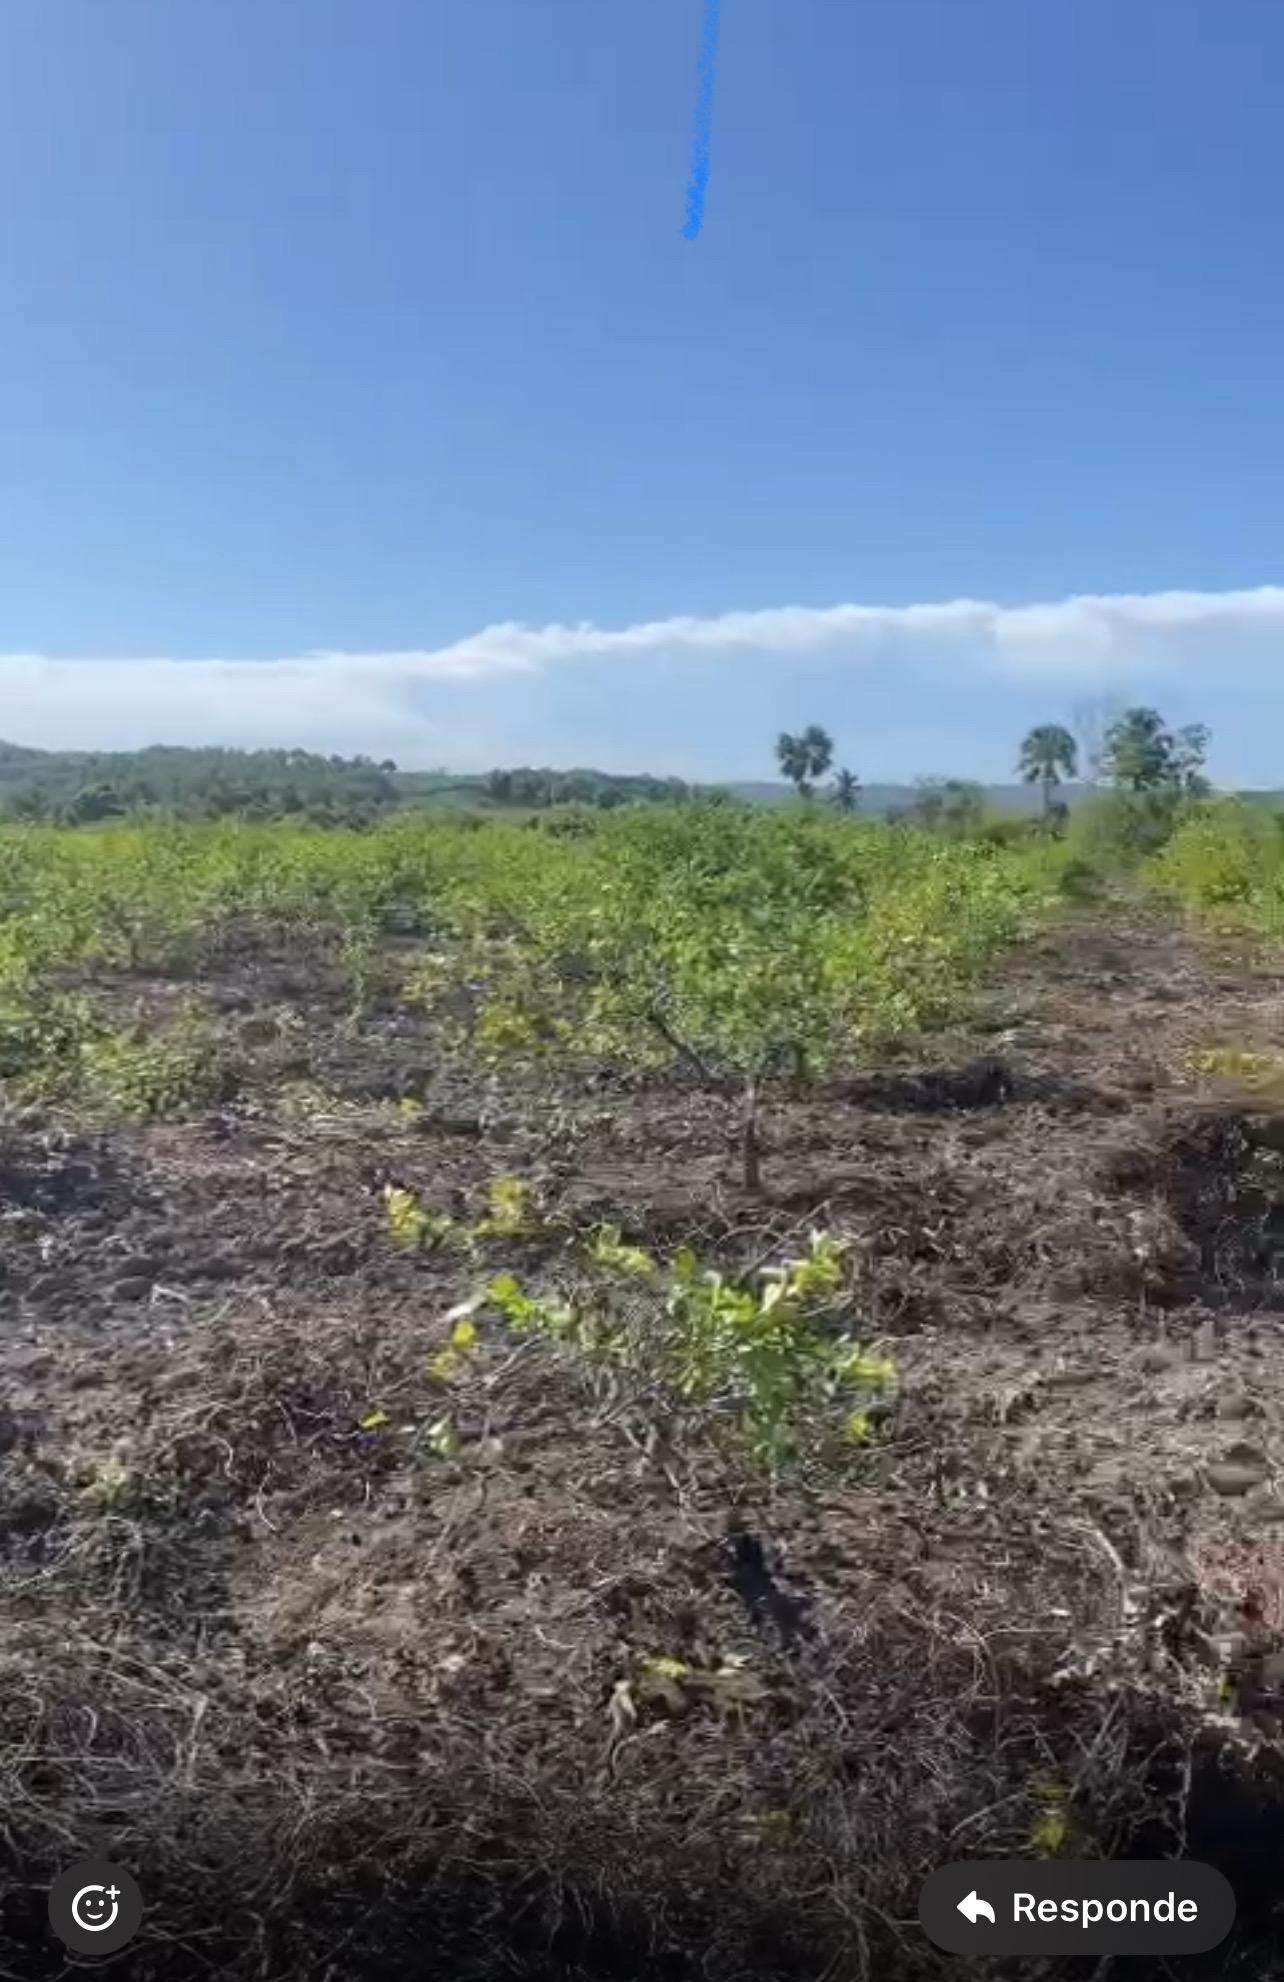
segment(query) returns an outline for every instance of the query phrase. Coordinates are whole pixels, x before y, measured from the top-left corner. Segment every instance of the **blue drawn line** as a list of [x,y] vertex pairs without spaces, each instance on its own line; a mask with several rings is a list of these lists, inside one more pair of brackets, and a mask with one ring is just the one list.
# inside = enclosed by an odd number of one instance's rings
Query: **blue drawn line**
[[696,109],[693,169],[687,196],[687,220],[681,232],[686,239],[695,239],[702,226],[705,193],[709,171],[710,131],[720,0],[705,0],[698,68],[698,89]]

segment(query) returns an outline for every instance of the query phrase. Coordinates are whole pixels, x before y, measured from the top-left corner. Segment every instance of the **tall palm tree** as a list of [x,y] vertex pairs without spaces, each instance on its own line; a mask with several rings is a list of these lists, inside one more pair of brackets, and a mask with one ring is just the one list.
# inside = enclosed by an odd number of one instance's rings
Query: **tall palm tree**
[[782,732],[776,741],[776,756],[781,772],[801,794],[806,781],[807,771],[805,754],[801,738],[787,732]]
[[829,792],[829,799],[836,809],[845,813],[851,813],[857,810],[860,801],[861,787],[856,774],[846,768],[840,768],[835,774]]
[[800,797],[808,798],[812,796],[815,780],[828,771],[833,759],[833,742],[825,730],[817,725],[810,725],[799,735],[781,733],[777,740],[776,755],[782,772],[794,785]]
[[1103,747],[1103,773],[1110,784],[1138,793],[1157,789],[1169,783],[1173,740],[1160,713],[1153,708],[1138,706],[1126,709],[1107,731]]
[[1032,728],[1022,743],[1018,768],[1024,783],[1040,785],[1045,819],[1050,814],[1053,794],[1063,777],[1074,779],[1077,775],[1077,744],[1069,730],[1059,724],[1043,724]]

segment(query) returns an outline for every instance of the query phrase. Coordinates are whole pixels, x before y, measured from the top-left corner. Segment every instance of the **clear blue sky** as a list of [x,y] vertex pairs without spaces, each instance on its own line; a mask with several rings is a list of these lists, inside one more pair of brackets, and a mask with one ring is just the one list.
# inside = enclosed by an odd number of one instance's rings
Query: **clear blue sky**
[[[392,754],[404,763],[585,762],[701,775],[769,775],[775,731],[818,719],[868,779],[937,771],[1006,776],[1022,728],[1109,690],[1212,725],[1222,779],[1284,783],[1284,595],[1242,596],[1284,580],[1284,9],[1279,0],[723,0],[704,231],[683,240],[702,0],[46,0],[4,9],[0,32],[0,734],[35,743],[282,742]],[[963,599],[1041,611],[906,613]]]

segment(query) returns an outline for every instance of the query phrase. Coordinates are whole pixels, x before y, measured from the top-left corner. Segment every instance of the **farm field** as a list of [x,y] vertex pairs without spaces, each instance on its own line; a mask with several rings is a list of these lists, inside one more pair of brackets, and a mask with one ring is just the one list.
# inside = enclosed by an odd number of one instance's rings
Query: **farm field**
[[932,1978],[952,1971],[917,1928],[918,1887],[952,1858],[1183,1853],[1222,1865],[1240,1897],[1236,1940],[1185,1973],[1256,1978],[1279,1973],[1280,1739],[1284,1732],[1284,1349],[1276,1257],[1284,1242],[1284,1017],[1271,823],[1198,808],[1143,877],[1091,889],[1055,842],[1001,849],[827,817],[702,804],[527,826],[405,819],[361,833],[234,825],[0,831],[0,1834],[10,1859],[0,1916],[0,1975],[64,1974],[44,1918],[47,1881],[79,1854],[133,1866],[150,1908],[127,1972],[141,1978],[745,1978]]

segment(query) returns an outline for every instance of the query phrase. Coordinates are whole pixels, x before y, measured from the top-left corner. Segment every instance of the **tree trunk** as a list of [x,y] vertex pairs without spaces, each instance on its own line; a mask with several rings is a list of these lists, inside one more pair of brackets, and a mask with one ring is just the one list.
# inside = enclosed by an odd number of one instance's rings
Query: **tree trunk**
[[756,1194],[761,1191],[761,1153],[758,1135],[758,1088],[756,1075],[750,1075],[746,1081],[741,1131],[742,1179],[745,1191]]

